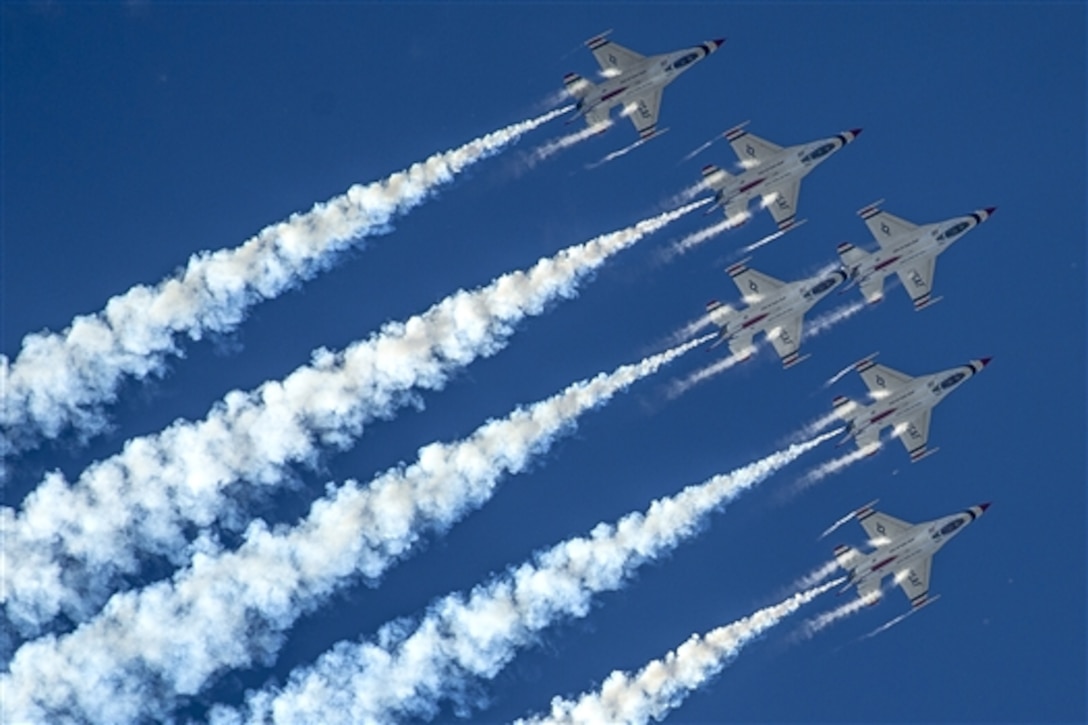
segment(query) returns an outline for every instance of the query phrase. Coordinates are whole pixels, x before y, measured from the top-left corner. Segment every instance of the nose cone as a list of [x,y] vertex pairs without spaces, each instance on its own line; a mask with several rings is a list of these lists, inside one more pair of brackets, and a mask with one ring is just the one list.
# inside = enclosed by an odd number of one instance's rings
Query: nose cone
[[987,215],[991,215],[995,212],[997,207],[989,207],[984,210],[987,212]]
[[723,45],[727,38],[720,38],[709,41],[708,45],[710,48],[710,52],[714,52]]
[[991,503],[990,502],[980,503],[979,508],[984,512],[990,507]]
[[985,357],[980,360],[981,363],[984,369],[991,361],[993,357]]
[[851,129],[850,132],[855,138],[861,134],[863,130],[862,128],[854,128],[856,129]]

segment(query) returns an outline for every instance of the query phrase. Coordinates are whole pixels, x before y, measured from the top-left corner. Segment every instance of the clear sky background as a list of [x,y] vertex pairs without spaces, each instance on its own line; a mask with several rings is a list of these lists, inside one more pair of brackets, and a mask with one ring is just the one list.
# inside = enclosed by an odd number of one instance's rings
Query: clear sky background
[[[135,436],[156,431],[178,418],[199,419],[227,392],[285,376],[320,346],[338,349],[463,287],[477,286],[565,247],[657,213],[709,163],[731,168],[736,158],[723,140],[689,162],[683,155],[736,123],[784,146],[862,126],[864,135],[805,180],[798,204],[806,225],[755,253],[750,265],[785,280],[809,274],[834,259],[837,242],[875,246],[855,210],[882,197],[887,211],[922,224],[997,205],[997,214],[939,258],[935,284],[942,303],[916,314],[902,288],[892,287],[884,302],[804,344],[812,359],[784,372],[771,350],[670,402],[666,385],[724,353],[696,351],[598,411],[525,474],[510,478],[490,503],[371,587],[359,584],[299,622],[275,663],[222,676],[178,714],[200,720],[214,702],[241,703],[244,691],[279,679],[342,639],[356,639],[567,537],[774,451],[792,431],[829,410],[833,395],[863,396],[863,384],[853,373],[827,389],[826,379],[867,353],[904,372],[923,375],[992,354],[994,363],[935,411],[929,442],[941,452],[914,466],[898,442],[785,504],[780,494],[810,467],[840,452],[822,447],[718,514],[704,531],[617,593],[600,596],[589,616],[548,630],[494,681],[481,683],[473,721],[507,720],[546,708],[551,696],[592,689],[614,668],[637,668],[688,638],[776,601],[796,578],[828,559],[834,543],[864,543],[854,522],[818,543],[821,530],[874,497],[890,515],[917,522],[992,500],[988,514],[936,558],[931,590],[941,602],[873,640],[856,639],[909,606],[900,594],[797,645],[790,637],[804,618],[840,602],[829,595],[762,639],[672,715],[674,721],[1082,721],[1086,718],[1085,552],[1085,6],[1081,3],[509,4],[4,4],[2,66],[2,352],[13,357],[26,333],[63,327],[136,283],[155,283],[201,250],[235,246],[272,221],[504,125],[540,113],[568,70],[592,77],[598,69],[583,40],[612,27],[614,40],[647,55],[727,36],[724,47],[665,90],[660,122],[670,132],[600,169],[586,166],[636,138],[628,122],[528,170],[525,157],[534,146],[571,129],[555,121],[476,169],[323,275],[254,311],[235,335],[191,344],[160,381],[127,384],[111,412],[116,428],[83,447],[65,438],[14,460],[3,502],[16,506],[49,469],[73,477]],[[357,446],[297,472],[299,484],[253,512],[271,521],[294,521],[330,480],[367,479],[431,442],[465,436],[486,419],[652,352],[714,297],[734,303],[737,291],[722,271],[739,249],[774,230],[767,213],[667,265],[658,254],[669,242],[721,218],[695,214],[614,259],[578,297],[523,325],[505,352],[467,367],[444,391],[422,395],[423,407],[370,427]]]

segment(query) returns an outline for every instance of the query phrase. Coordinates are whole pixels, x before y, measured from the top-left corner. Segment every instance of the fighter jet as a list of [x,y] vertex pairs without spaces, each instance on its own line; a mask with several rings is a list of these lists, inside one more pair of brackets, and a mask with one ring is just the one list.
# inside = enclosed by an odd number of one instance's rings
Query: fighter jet
[[657,134],[657,122],[663,89],[683,72],[715,51],[725,42],[724,38],[705,42],[698,46],[662,55],[644,56],[604,38],[607,33],[595,37],[586,42],[600,65],[605,81],[594,83],[574,73],[569,73],[563,78],[568,92],[577,99],[577,117],[584,115],[590,127],[609,121],[610,109],[620,105],[634,124],[643,142]]
[[860,598],[871,600],[871,604],[879,603],[881,595],[881,582],[891,573],[897,585],[901,587],[911,602],[912,610],[916,610],[937,599],[929,597],[930,576],[933,555],[965,526],[980,517],[989,507],[990,503],[983,503],[958,513],[918,524],[911,524],[865,506],[855,513],[875,549],[867,554],[842,544],[833,549],[837,563],[848,572],[848,580],[843,590],[856,585]]
[[860,448],[875,453],[879,445],[879,432],[890,425],[908,451],[912,462],[916,462],[939,450],[926,448],[932,409],[953,391],[989,364],[990,357],[973,360],[966,365],[924,376],[912,377],[883,365],[875,364],[871,356],[858,362],[855,366],[869,390],[874,403],[860,404],[842,396],[833,399],[834,414],[848,424],[846,441],[852,436]]
[[880,247],[876,252],[868,252],[847,243],[838,245],[838,253],[853,282],[859,285],[866,300],[871,303],[882,301],[884,278],[896,272],[913,301],[916,312],[940,300],[931,297],[936,257],[969,231],[988,219],[997,207],[983,208],[968,215],[919,226],[878,209],[881,200],[858,211]]
[[757,332],[764,331],[782,360],[784,367],[789,368],[809,356],[799,357],[798,350],[801,342],[803,315],[814,305],[847,279],[846,273],[841,270],[794,282],[787,283],[751,269],[742,262],[732,266],[726,270],[737,286],[747,306],[739,311],[712,299],[706,306],[710,320],[721,327],[719,342],[728,341],[732,355],[743,355],[745,360],[751,355],[753,338]]
[[713,165],[706,165],[702,171],[705,185],[716,192],[715,204],[723,206],[726,217],[739,225],[748,219],[749,200],[759,196],[762,205],[768,207],[781,232],[799,224],[796,219],[796,207],[800,183],[805,176],[839,150],[857,138],[863,129],[852,129],[831,137],[805,144],[784,148],[748,133],[744,129],[746,122],[725,132],[724,136],[731,144],[745,170],[738,175],[733,175]]

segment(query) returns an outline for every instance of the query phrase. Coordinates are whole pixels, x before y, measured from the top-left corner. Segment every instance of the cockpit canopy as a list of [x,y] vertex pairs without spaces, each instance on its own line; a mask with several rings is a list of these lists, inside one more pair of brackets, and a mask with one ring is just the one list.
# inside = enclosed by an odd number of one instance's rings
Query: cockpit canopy
[[941,389],[948,389],[954,386],[964,379],[967,375],[963,372],[957,372],[943,380],[940,384]]
[[831,276],[819,282],[810,289],[810,294],[815,295],[819,294],[829,289],[835,285],[837,281],[837,277]]
[[699,52],[692,52],[683,56],[672,63],[671,69],[675,70],[679,70],[693,62],[699,58]]
[[961,234],[971,226],[969,221],[962,221],[957,224],[944,231],[938,238],[940,240],[951,239]]
[[832,142],[828,142],[818,147],[803,157],[802,162],[807,163],[818,159],[826,155],[831,152],[836,148],[836,144]]
[[963,518],[957,518],[944,525],[940,530],[941,535],[948,535],[954,532],[964,524],[965,522]]

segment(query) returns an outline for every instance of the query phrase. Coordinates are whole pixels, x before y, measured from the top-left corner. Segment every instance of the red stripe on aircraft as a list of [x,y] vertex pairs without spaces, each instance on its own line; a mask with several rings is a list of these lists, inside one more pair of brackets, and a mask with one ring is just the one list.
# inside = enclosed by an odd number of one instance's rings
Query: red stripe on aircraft
[[742,324],[742,328],[746,328],[759,322],[769,316],[769,313],[765,313],[755,317],[747,321]]
[[875,571],[881,568],[894,561],[899,557],[893,556],[878,563],[872,567],[871,571]]
[[879,263],[874,266],[874,271],[880,270],[899,260],[900,258],[899,256],[891,257],[884,261]]
[[628,89],[626,87],[622,87],[609,93],[605,94],[601,97],[601,102],[606,101]]
[[738,193],[742,193],[747,191],[762,183],[766,178],[761,178],[743,186],[738,189]]
[[876,423],[894,413],[896,409],[892,408],[870,419],[870,423]]

